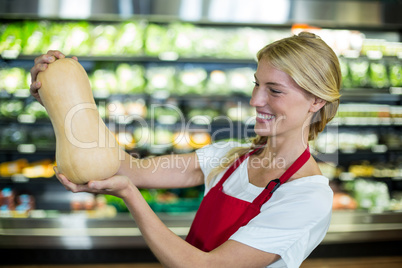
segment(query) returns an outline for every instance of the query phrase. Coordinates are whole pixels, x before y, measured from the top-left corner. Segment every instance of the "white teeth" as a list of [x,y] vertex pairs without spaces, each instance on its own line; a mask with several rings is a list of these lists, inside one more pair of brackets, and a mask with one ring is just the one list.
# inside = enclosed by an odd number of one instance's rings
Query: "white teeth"
[[275,117],[274,115],[270,115],[266,114],[257,113],[257,117],[262,119],[269,120],[274,118]]

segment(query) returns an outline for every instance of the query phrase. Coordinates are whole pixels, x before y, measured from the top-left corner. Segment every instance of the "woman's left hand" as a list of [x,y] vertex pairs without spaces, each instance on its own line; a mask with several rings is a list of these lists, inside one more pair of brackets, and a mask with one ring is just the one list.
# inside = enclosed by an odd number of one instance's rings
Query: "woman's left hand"
[[131,182],[128,177],[120,175],[116,175],[104,180],[98,181],[90,181],[86,184],[81,185],[75,184],[62,174],[58,171],[57,167],[53,167],[57,178],[64,187],[68,190],[74,193],[81,192],[87,192],[97,194],[104,194],[113,195],[120,198],[125,199],[129,194],[135,187]]

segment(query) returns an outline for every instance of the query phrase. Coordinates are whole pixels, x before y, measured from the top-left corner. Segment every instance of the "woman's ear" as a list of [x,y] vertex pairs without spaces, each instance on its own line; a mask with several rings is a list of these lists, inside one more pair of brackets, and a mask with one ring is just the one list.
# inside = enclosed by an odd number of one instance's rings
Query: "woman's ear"
[[314,97],[314,102],[312,103],[309,111],[314,113],[320,110],[326,103],[326,101],[318,97]]

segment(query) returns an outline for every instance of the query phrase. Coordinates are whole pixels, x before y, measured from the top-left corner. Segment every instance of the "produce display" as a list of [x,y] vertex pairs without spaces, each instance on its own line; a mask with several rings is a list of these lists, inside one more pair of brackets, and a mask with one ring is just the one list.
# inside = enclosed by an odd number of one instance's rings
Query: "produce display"
[[[143,158],[166,153],[188,153],[218,140],[207,127],[219,127],[223,120],[252,125],[256,110],[243,101],[251,96],[256,53],[261,47],[273,41],[290,35],[290,31],[254,27],[200,26],[189,23],[159,23],[140,20],[108,23],[77,21],[62,22],[48,21],[28,21],[8,23],[0,25],[0,53],[3,63],[0,67],[0,124],[0,150],[16,150],[21,153],[19,145],[33,145],[36,150],[52,151],[60,137],[52,131],[60,129],[62,124],[45,125],[49,116],[44,107],[29,97],[30,74],[27,66],[15,66],[10,59],[31,58],[52,49],[60,50],[67,55],[81,56],[92,62],[84,65],[88,73],[89,81],[99,114],[111,131],[106,138],[116,140],[120,147]],[[341,64],[344,90],[365,89],[379,89],[387,92],[391,87],[402,88],[402,69],[401,58],[402,44],[368,39],[361,33],[350,31],[322,30],[320,36],[336,49]],[[399,131],[391,128],[381,132],[373,127],[378,125],[397,126],[402,125],[402,108],[394,104],[382,104],[342,103],[335,121],[341,126],[367,125],[374,128],[340,128],[336,132],[327,131],[310,146],[319,152],[352,154],[358,150],[387,152],[393,150],[399,151],[402,147],[402,139]],[[362,209],[376,212],[402,209],[402,201],[386,195],[385,185],[377,180],[402,177],[399,159],[393,162],[353,162],[344,167],[319,164],[322,171],[330,180],[337,180],[346,174],[355,178],[341,191],[334,191],[334,209]],[[173,213],[193,211],[197,209],[203,193],[202,189],[195,188],[186,190],[140,190],[144,197],[155,211]],[[53,159],[30,162],[22,158],[17,160],[0,162],[0,178],[24,177],[30,179],[55,177],[52,168],[56,164]],[[118,212],[128,212],[125,206],[119,198],[98,195],[94,196],[84,196],[71,200],[71,211],[87,211],[91,217],[113,217]],[[20,204],[20,211],[29,211],[29,198],[23,197],[13,205],[12,211]],[[89,167],[89,158],[78,160]],[[81,113],[95,113],[95,109],[89,108]],[[4,192],[17,198],[13,190]],[[85,123],[85,134],[89,127],[90,123]],[[187,124],[185,131],[181,131],[182,124]],[[229,59],[223,64],[219,63],[221,59]],[[63,149],[64,156],[72,154]],[[190,122],[197,130],[190,129]],[[59,85],[70,84],[57,81]],[[57,158],[59,167],[63,166]],[[36,122],[43,124],[35,127]]]
[[257,51],[264,45],[279,38],[287,36],[290,32],[274,30],[264,30],[244,27],[240,28],[219,29],[210,27],[200,27],[187,23],[158,24],[142,20],[111,23],[89,23],[85,21],[69,22],[31,21],[3,24],[0,30],[0,54],[6,58],[14,58],[21,54],[28,55],[45,53],[48,49],[60,50],[67,54],[76,55],[106,56],[115,55],[131,55],[135,56],[142,55],[153,56],[174,55],[188,57],[197,57],[254,58]]
[[400,106],[383,104],[354,103],[347,103],[343,104],[341,103],[339,107],[335,121],[342,125],[400,125],[401,123],[402,111]]
[[24,69],[22,68],[17,67],[14,67],[10,68],[0,68],[0,91],[4,90],[5,91],[10,94],[14,94],[19,91],[23,90],[26,93],[25,96],[29,95],[30,74]]
[[83,67],[76,61],[70,58],[60,59],[49,65],[47,69],[43,72],[39,73],[38,80],[43,84],[39,93],[42,101],[48,113],[55,131],[56,139],[56,160],[60,172],[65,175],[73,182],[81,184],[93,180],[98,180],[110,177],[116,173],[120,166],[119,154],[120,150],[116,143],[115,137],[110,132],[100,117],[94,101],[88,77]]
[[357,178],[352,181],[345,183],[345,189],[352,193],[352,197],[353,196],[357,203],[357,208],[365,209],[374,212],[382,212],[390,209],[390,203],[391,199],[389,193],[387,185],[383,182],[369,180],[365,179]]
[[27,217],[29,212],[35,209],[35,199],[32,195],[24,193],[19,194],[15,192],[12,188],[8,187],[0,189],[0,217]]
[[359,149],[363,150],[372,148],[379,144],[379,138],[376,132],[372,131],[368,131],[362,130],[358,131],[348,130],[340,130],[336,133],[329,132],[318,136],[316,140],[312,143],[314,148],[321,152],[326,153],[333,153],[339,150],[347,152],[354,152]]
[[401,72],[402,68],[402,64],[398,61],[374,60],[362,58],[352,59],[341,57],[340,60],[343,81],[342,82],[343,88],[349,90],[355,88],[379,88],[400,87],[402,86],[402,77]]

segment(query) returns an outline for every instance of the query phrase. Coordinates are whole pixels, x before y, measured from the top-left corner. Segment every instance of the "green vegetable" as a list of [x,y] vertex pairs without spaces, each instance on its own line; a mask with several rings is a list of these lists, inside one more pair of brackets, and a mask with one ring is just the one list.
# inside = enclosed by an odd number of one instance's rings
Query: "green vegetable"
[[19,100],[8,100],[10,101],[3,102],[1,103],[0,108],[0,114],[5,117],[8,117],[15,118],[22,113],[23,109],[24,109],[24,105],[23,101]]
[[159,127],[155,129],[154,136],[154,143],[152,144],[161,145],[172,145],[173,139],[173,133],[167,129],[161,128],[160,129]]
[[194,34],[197,41],[197,45],[194,48],[197,56],[216,57],[222,57],[226,53],[225,51],[227,48],[226,43],[228,43],[224,39],[225,33],[217,29],[213,28],[197,28]]
[[123,94],[132,93],[143,93],[145,84],[145,77],[144,79],[145,72],[143,67],[139,65],[130,65],[125,63],[121,63],[116,69],[116,77],[118,84],[117,86],[120,93],[125,93]]
[[122,199],[111,195],[105,195],[106,200],[108,205],[111,205],[115,207],[118,212],[128,212],[128,211],[127,207]]
[[253,89],[253,85],[252,83],[254,75],[254,70],[251,68],[246,68],[239,68],[233,69],[228,71],[228,75],[229,87],[232,92],[251,96],[252,91]]
[[17,89],[22,89],[26,88],[26,77],[25,70],[21,68],[13,67],[15,68],[5,69],[0,69],[0,89],[5,89],[9,94],[15,93]]
[[107,95],[111,93],[118,93],[118,82],[114,70],[107,68],[103,69],[96,69],[93,73],[90,78],[91,82],[91,85],[94,92],[103,95]]
[[389,77],[391,86],[396,87],[401,87],[402,85],[402,65],[398,62],[393,62],[389,67]]
[[202,68],[192,68],[188,69],[185,69],[180,72],[178,76],[178,81],[177,86],[175,92],[181,95],[192,93],[195,94],[203,94],[205,90],[205,84],[207,76],[207,72]]
[[109,56],[113,54],[113,49],[114,43],[117,33],[117,29],[116,25],[106,24],[102,24],[95,26],[92,30],[91,34],[92,42],[92,46],[91,51],[92,55],[99,56]]
[[145,189],[140,189],[140,192],[145,200],[146,201],[149,203],[154,202],[155,202],[155,193],[153,193],[153,190]]
[[23,28],[23,43],[22,47],[23,47],[22,53],[26,55],[38,54],[46,52],[45,44],[47,43],[46,37],[46,33],[49,27],[48,23],[44,21],[25,21]]
[[352,87],[352,84],[350,76],[350,71],[349,67],[348,62],[345,58],[340,58],[339,61],[341,69],[342,77],[342,88],[348,89]]
[[135,129],[133,133],[134,139],[136,143],[136,147],[141,148],[147,148],[150,146],[151,142],[151,136],[153,135],[151,129],[147,127],[139,127]]
[[69,32],[68,25],[65,23],[59,23],[53,22],[51,25],[47,35],[48,44],[46,46],[46,50],[58,50],[63,51],[64,47],[65,41]]
[[13,58],[17,57],[20,53],[22,49],[23,35],[21,30],[23,26],[22,22],[15,22],[6,25],[4,31],[3,29],[2,34],[0,38],[0,51],[1,55],[5,58]]
[[146,29],[145,34],[146,39],[145,40],[145,51],[146,55],[153,56],[158,56],[160,53],[170,51],[171,47],[171,37],[168,32],[167,27],[155,24],[149,24]]
[[357,59],[350,62],[350,69],[351,83],[354,88],[364,87],[368,86],[369,74],[368,72],[369,68],[369,62],[366,60]]
[[64,54],[76,55],[87,55],[91,52],[90,33],[90,26],[87,22],[83,22],[73,23],[67,23],[64,25],[67,30],[64,44],[63,49]]
[[171,124],[175,123],[180,120],[180,118],[182,114],[180,110],[177,110],[173,108],[162,106],[151,107],[154,110],[149,113],[149,116],[154,116],[155,119],[159,122],[165,124]]
[[173,33],[174,36],[173,41],[173,50],[178,53],[178,55],[186,57],[190,57],[194,56],[194,48],[197,43],[194,34],[198,29],[192,24],[188,23],[171,23],[168,27],[170,33]]
[[370,83],[372,87],[377,88],[384,88],[389,86],[389,83],[387,70],[385,64],[381,62],[371,62],[370,65]]
[[228,82],[227,73],[222,70],[213,70],[209,75],[209,79],[207,80],[205,93],[207,94],[216,95],[225,95],[230,93]]
[[175,88],[175,81],[174,77],[176,73],[176,71],[175,67],[171,66],[163,67],[154,67],[152,66],[147,68],[146,73],[146,77],[148,82],[146,87],[147,93],[151,94],[157,91],[163,90],[164,91],[172,92]]
[[191,109],[187,114],[187,117],[191,119],[192,118],[196,116],[206,116],[210,118],[212,121],[215,117],[219,116],[219,112],[216,110],[208,108],[193,108],[195,109]]
[[8,127],[2,130],[4,131],[0,132],[2,134],[0,137],[0,144],[5,147],[12,145],[16,145],[26,143],[27,141],[27,133],[24,129],[13,126],[12,127]]
[[113,48],[113,53],[119,55],[135,55],[142,54],[144,40],[144,27],[140,23],[136,22],[125,22],[119,25],[119,30],[117,34]]
[[[225,57],[239,59],[247,58],[250,59],[254,57],[250,52],[249,43],[253,42],[256,39],[252,39],[252,34],[251,29],[230,29],[225,32],[227,41],[225,43],[227,47],[223,52]],[[251,37],[251,41],[249,41],[248,37]]]
[[25,107],[25,111],[24,113],[31,115],[38,119],[47,118],[48,118],[48,115],[46,110],[40,103],[35,101],[36,102],[32,102]]

